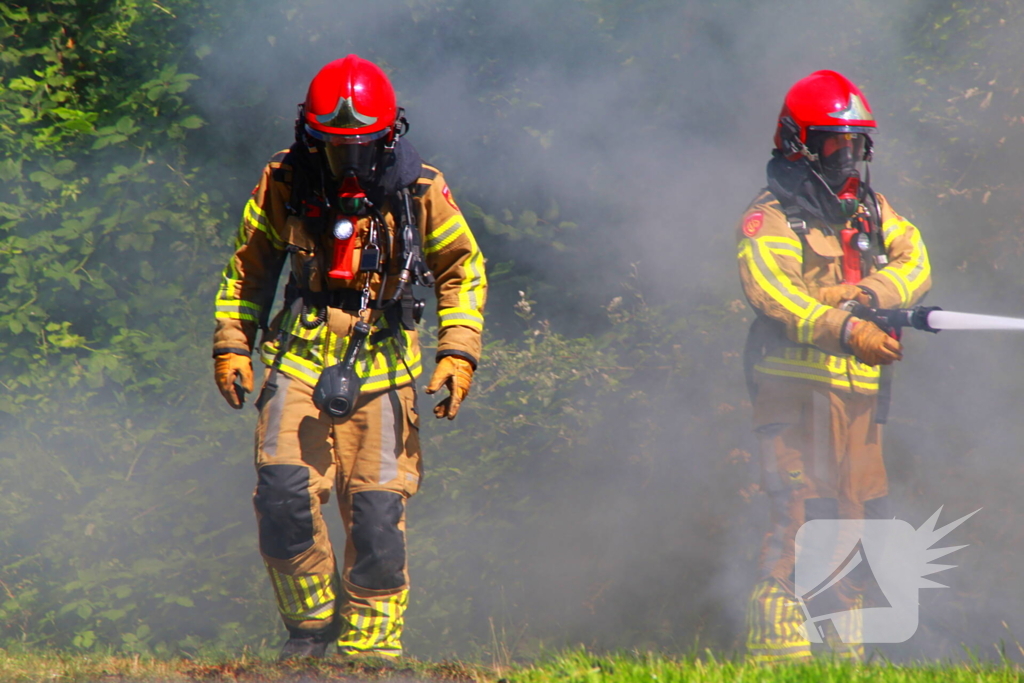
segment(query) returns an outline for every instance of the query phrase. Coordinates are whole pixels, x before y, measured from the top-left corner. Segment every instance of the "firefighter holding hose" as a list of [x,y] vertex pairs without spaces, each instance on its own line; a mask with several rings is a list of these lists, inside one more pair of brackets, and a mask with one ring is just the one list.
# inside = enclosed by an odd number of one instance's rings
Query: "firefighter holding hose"
[[[409,584],[406,562],[405,501],[417,492],[422,475],[415,380],[422,370],[416,327],[425,302],[414,295],[413,284],[433,288],[438,302],[437,366],[426,393],[448,388],[448,395],[433,409],[436,417],[454,418],[468,392],[481,350],[486,281],[483,256],[439,169],[423,162],[403,135],[409,128],[387,75],[377,66],[352,54],[324,66],[313,79],[298,115],[294,145],[271,158],[246,205],[232,257],[224,271],[216,301],[216,328],[213,345],[216,384],[229,404],[241,409],[245,393],[254,389],[250,356],[262,327],[261,359],[268,369],[259,395],[255,461],[257,477],[254,499],[261,551],[289,637],[280,657],[323,656],[332,641],[343,655],[399,656]],[[339,568],[322,514],[333,489],[348,533]],[[283,306],[269,325],[268,316],[283,266],[289,265]]]
[[[759,579],[749,597],[747,618],[747,649],[752,661],[770,663],[807,659],[812,651],[802,625],[806,617],[794,593],[795,534],[804,522],[816,519],[887,519],[888,482],[882,453],[882,428],[888,404],[888,366],[903,357],[899,340],[870,321],[855,317],[842,306],[849,301],[875,308],[908,308],[930,289],[930,265],[920,232],[871,188],[868,168],[876,123],[867,100],[857,86],[836,71],[818,71],[797,82],[788,92],[778,119],[773,153],[767,169],[768,185],[747,208],[737,228],[739,274],[745,294],[756,315],[748,337],[745,359],[761,461],[762,487],[770,500],[770,529],[764,537],[759,560]],[[856,607],[860,598],[855,584],[842,593],[845,609]],[[837,648],[840,655],[858,656],[861,646]]]

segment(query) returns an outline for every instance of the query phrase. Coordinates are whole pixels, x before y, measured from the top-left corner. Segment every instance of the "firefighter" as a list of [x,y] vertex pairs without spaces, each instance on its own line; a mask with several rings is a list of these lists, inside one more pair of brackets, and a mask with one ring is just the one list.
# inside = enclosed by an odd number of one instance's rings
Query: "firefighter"
[[[399,656],[409,584],[406,562],[405,501],[416,493],[423,474],[415,381],[423,369],[415,324],[425,302],[414,297],[411,284],[433,287],[438,303],[437,367],[425,391],[430,394],[446,386],[449,395],[432,410],[438,418],[454,419],[468,392],[480,354],[487,281],[481,252],[441,172],[421,159],[403,135],[409,128],[387,75],[373,63],[350,54],[323,67],[312,80],[297,119],[295,144],[271,158],[245,207],[233,254],[223,273],[216,299],[216,328],[213,345],[216,384],[229,404],[241,409],[245,393],[253,390],[252,350],[262,327],[259,356],[267,368],[257,401],[255,508],[260,549],[288,635],[280,657],[323,656],[332,641],[343,655]],[[347,532],[342,562],[338,567],[322,514],[333,487]],[[267,323],[284,264],[289,265],[282,309]]]
[[[846,300],[881,308],[910,307],[930,289],[930,265],[919,230],[870,187],[867,165],[872,155],[872,134],[877,126],[867,100],[857,86],[836,71],[818,71],[797,82],[788,92],[778,119],[773,154],[767,168],[768,185],[749,205],[737,227],[739,273],[745,294],[756,315],[748,338],[746,358],[755,432],[760,450],[762,487],[770,502],[770,527],[761,546],[758,580],[748,601],[747,648],[752,661],[770,663],[810,658],[810,643],[802,626],[806,617],[794,593],[795,535],[802,524],[813,519],[886,519],[888,486],[882,451],[882,423],[888,406],[888,366],[903,357],[901,343],[871,322],[852,317],[842,306]],[[839,610],[852,610],[859,605],[858,585],[845,585]],[[862,645],[839,650],[845,656],[860,656]],[[838,646],[836,633],[825,633],[825,642]]]

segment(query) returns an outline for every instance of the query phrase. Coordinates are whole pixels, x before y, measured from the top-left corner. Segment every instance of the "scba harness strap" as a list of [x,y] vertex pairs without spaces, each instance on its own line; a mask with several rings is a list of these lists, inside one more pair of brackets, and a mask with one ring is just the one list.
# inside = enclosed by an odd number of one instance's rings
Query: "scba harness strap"
[[[752,403],[757,396],[757,384],[754,374],[757,363],[780,346],[786,338],[784,326],[779,322],[758,312],[749,330],[743,353],[743,362],[745,382]],[[868,242],[865,248],[861,248],[861,277],[868,275],[873,264],[880,269],[888,263],[881,226],[881,209],[876,195],[870,187],[866,186],[863,200],[866,216],[859,214],[851,219],[861,234],[867,236]],[[811,249],[807,239],[810,228],[803,209],[798,205],[784,203],[776,197],[777,202],[785,215],[790,229],[799,237],[804,253]],[[881,368],[879,380],[875,418],[877,424],[887,423],[892,393],[893,367],[889,365]]]
[[[363,290],[348,289],[328,290],[323,268],[319,269],[325,281],[319,292],[310,290],[308,269],[305,282],[298,282],[292,273],[285,289],[285,309],[290,310],[295,302],[301,299],[298,315],[299,322],[305,329],[315,329],[326,322],[329,308],[338,308],[361,316],[367,310],[381,310],[385,324],[372,334],[364,333],[351,340],[346,354],[348,367],[353,365],[355,356],[368,338],[373,345],[390,338],[398,344],[399,358],[406,364],[401,329],[413,330],[422,317],[425,301],[415,298],[409,284],[432,286],[434,278],[423,257],[421,237],[411,190],[423,173],[423,162],[413,146],[399,137],[386,150],[380,181],[370,188],[367,204],[377,214],[374,218],[380,225],[371,233],[376,241],[370,246],[389,259],[397,245],[402,267],[398,286],[390,299],[374,301],[369,296],[369,277]],[[299,122],[296,123],[296,141],[279,162],[291,166],[291,191],[287,209],[290,215],[303,217],[303,223],[314,237],[320,237],[328,225],[331,205],[327,188],[327,174],[315,148],[309,145]],[[260,409],[277,392],[276,375],[292,339],[283,320],[278,340],[279,348],[271,365],[271,374],[256,403]],[[383,206],[385,198],[391,198],[391,205],[396,208],[397,228],[394,235],[395,245],[376,206]],[[383,293],[390,268],[386,260],[378,258],[371,265],[364,259],[359,272],[378,272],[382,275],[381,289]],[[322,257],[318,239],[314,239],[314,261]],[[324,370],[321,377],[346,365],[345,361]],[[261,320],[261,327],[267,334],[268,328],[265,320]],[[381,238],[387,238],[387,249],[382,249]],[[337,410],[332,415],[342,417],[345,411]],[[281,174],[280,181],[287,182],[286,174]],[[409,129],[403,118],[404,133]]]

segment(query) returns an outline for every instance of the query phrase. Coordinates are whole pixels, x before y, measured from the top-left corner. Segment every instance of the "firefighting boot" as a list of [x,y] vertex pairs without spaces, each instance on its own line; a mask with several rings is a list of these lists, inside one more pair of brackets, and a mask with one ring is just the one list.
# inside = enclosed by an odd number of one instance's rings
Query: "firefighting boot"
[[775,579],[767,579],[755,585],[750,598],[747,615],[747,641],[748,661],[764,665],[807,660],[811,657],[810,643],[803,628],[805,615],[795,596]]
[[338,631],[330,627],[316,630],[306,630],[288,626],[289,637],[283,646],[277,661],[284,661],[306,657],[323,658],[330,643]]
[[404,612],[408,602],[408,590],[406,589],[392,595],[361,597],[349,594],[347,604],[341,611],[343,617],[348,623],[348,629],[342,633],[337,642],[338,654],[342,656],[396,658],[402,655],[401,639],[404,623]]
[[824,642],[821,646],[815,645],[813,649],[816,657],[863,663],[865,655],[863,640],[863,596],[858,595],[849,600],[843,611],[838,613],[830,619],[815,624]]

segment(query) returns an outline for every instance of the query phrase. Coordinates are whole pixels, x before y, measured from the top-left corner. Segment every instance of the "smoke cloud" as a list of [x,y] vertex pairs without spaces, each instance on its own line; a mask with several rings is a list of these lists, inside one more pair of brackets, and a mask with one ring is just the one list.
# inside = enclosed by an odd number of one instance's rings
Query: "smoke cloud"
[[[290,144],[295,108],[320,65],[353,51],[388,68],[412,123],[410,139],[426,159],[441,166],[493,266],[511,261],[513,270],[493,281],[488,325],[498,334],[517,329],[512,306],[525,288],[554,329],[574,336],[606,327],[605,307],[635,267],[646,300],[682,316],[742,298],[735,266],[734,224],[764,181],[776,116],[788,86],[811,71],[827,67],[843,72],[863,88],[879,120],[872,184],[922,230],[933,260],[935,286],[928,303],[955,310],[1024,315],[1016,257],[991,242],[1000,226],[1020,225],[1015,186],[1017,131],[985,119],[984,92],[963,99],[971,87],[994,92],[995,104],[1015,96],[1006,82],[986,86],[1024,41],[1024,23],[1009,21],[983,46],[930,24],[944,14],[931,3],[860,0],[837,5],[806,0],[714,3],[698,2],[337,2],[254,2],[194,37],[194,48],[207,48],[195,94],[210,143],[208,163],[223,169],[220,191],[240,208],[267,157]],[[554,486],[543,467],[504,485],[543,497],[550,519],[516,529],[517,562],[488,582],[515,584],[507,596],[465,585],[460,590],[475,601],[478,624],[490,617],[524,652],[576,642],[605,647],[690,648],[695,641],[725,648],[739,647],[764,501],[737,495],[757,474],[730,451],[750,451],[749,414],[737,362],[722,366],[721,354],[743,348],[742,307],[735,306],[726,348],[685,347],[695,366],[714,362],[728,370],[689,391],[650,392],[660,417],[654,461],[631,461],[637,444],[615,439],[613,426],[594,427],[606,440],[592,449],[574,487]],[[953,590],[922,592],[922,629],[908,644],[885,648],[890,657],[958,656],[961,642],[992,655],[992,644],[1020,630],[1023,601],[1012,569],[1020,563],[1020,374],[1015,368],[1024,340],[1011,334],[942,333],[936,337],[911,331],[897,380],[886,450],[898,516],[917,526],[942,504],[944,522],[983,507],[955,536],[972,545],[955,556],[962,566],[937,577]],[[514,221],[525,210],[558,209],[541,240],[504,241],[486,232],[473,208]],[[708,396],[719,396],[735,433],[722,436],[702,422]],[[490,553],[492,540],[467,528],[461,548],[467,564]],[[415,596],[409,615],[412,651],[428,655],[423,623]],[[433,586],[440,580],[412,557],[414,582]],[[433,423],[424,427],[429,479],[431,436],[454,427]],[[412,501],[410,537],[430,524]],[[913,45],[931,64],[907,64],[905,56]],[[964,171],[965,179],[942,178],[941,164]],[[919,92],[920,110],[908,109],[908,91]],[[635,407],[623,410],[621,420],[642,420]],[[553,235],[564,247],[544,245]]]

